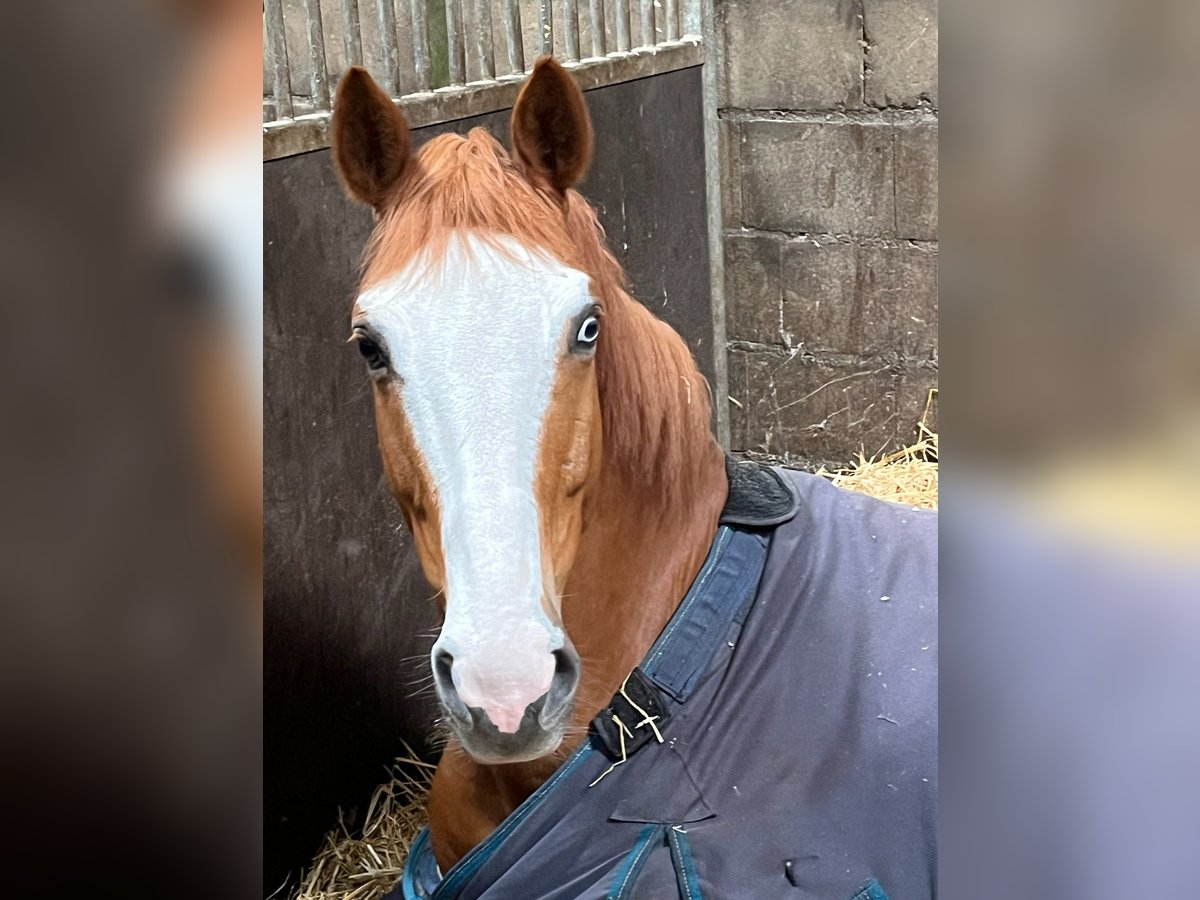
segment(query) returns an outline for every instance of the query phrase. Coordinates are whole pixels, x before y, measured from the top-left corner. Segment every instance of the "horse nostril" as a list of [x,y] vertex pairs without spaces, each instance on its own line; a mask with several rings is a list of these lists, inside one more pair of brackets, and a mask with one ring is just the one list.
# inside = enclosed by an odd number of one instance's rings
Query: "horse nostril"
[[553,652],[555,660],[555,668],[550,687],[539,715],[539,720],[545,728],[564,714],[570,708],[580,677],[580,664],[578,655],[569,641],[561,648]]
[[453,662],[453,656],[445,650],[439,649],[434,652],[432,663],[435,679],[445,687],[453,688],[453,684],[451,676],[451,669]]
[[452,655],[446,651],[440,649],[435,651],[432,662],[435,686],[442,701],[450,713],[468,725],[472,722],[470,711],[462,700],[454,684],[451,672],[454,660]]

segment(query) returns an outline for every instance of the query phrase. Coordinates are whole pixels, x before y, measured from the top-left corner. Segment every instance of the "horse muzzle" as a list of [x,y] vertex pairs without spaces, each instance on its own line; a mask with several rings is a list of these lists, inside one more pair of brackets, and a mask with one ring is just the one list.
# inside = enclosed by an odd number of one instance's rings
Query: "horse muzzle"
[[454,657],[444,650],[435,650],[433,664],[435,688],[453,731],[467,753],[480,762],[494,764],[529,761],[553,752],[560,743],[570,720],[580,675],[579,657],[568,639],[564,646],[552,652],[553,671],[546,691],[527,704],[520,701],[521,692],[487,690],[487,676],[475,672],[473,678],[456,677]]

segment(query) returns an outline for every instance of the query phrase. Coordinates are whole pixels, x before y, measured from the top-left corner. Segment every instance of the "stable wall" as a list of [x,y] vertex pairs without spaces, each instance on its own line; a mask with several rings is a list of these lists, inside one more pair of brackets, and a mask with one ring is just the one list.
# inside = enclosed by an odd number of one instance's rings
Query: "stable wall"
[[861,449],[871,456],[909,443],[937,380],[938,144],[937,0],[716,0],[725,307],[731,450],[803,467],[847,465]]

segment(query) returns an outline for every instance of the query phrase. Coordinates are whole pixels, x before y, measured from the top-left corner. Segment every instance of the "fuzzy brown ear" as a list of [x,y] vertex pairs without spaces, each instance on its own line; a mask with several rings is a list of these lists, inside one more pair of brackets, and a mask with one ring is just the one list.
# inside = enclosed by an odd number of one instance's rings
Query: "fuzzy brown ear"
[[408,125],[401,111],[364,68],[355,66],[349,69],[339,83],[332,118],[332,143],[336,165],[351,196],[380,210],[393,193],[410,159],[410,139]]
[[529,79],[522,89],[512,112],[511,128],[514,150],[530,172],[544,178],[559,192],[564,192],[582,179],[590,163],[593,149],[593,132],[582,93],[569,74],[549,55],[538,60]]

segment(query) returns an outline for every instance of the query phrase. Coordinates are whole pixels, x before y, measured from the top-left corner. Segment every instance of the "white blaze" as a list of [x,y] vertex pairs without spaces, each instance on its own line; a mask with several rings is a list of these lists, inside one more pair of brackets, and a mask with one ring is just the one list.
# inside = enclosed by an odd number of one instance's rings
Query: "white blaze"
[[566,350],[567,326],[592,303],[587,275],[502,237],[503,252],[472,235],[453,236],[442,263],[429,266],[420,258],[410,268],[359,296],[358,307],[386,344],[399,393],[416,444],[432,477],[442,517],[442,543],[445,560],[447,615],[437,646],[454,656],[452,675],[465,704],[485,708],[500,731],[517,731],[524,708],[548,690],[554,670],[553,652],[564,644],[564,635],[544,613],[539,514],[534,492],[540,436],[558,364]]

